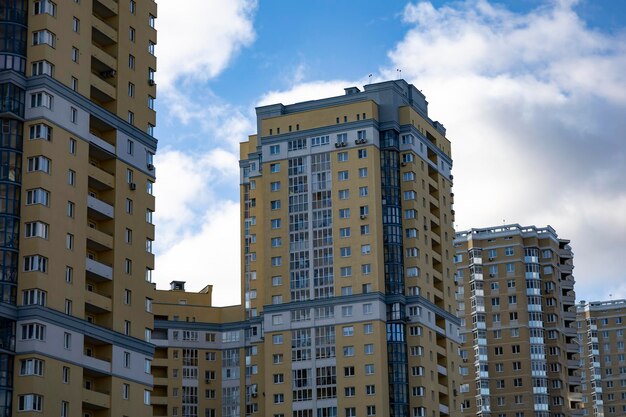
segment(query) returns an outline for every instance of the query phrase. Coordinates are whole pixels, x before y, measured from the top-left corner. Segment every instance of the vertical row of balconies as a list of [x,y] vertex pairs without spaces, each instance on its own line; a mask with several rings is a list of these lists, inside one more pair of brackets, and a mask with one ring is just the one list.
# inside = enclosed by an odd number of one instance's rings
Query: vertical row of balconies
[[[151,370],[152,371],[154,388],[152,392],[151,401],[153,408],[153,414],[155,417],[166,416],[168,415],[168,393],[169,385],[167,359],[168,352],[167,347],[157,347],[155,350],[155,354]],[[164,331],[164,339],[167,340],[167,331]],[[155,332],[158,338],[159,336],[159,331],[155,328]]]
[[87,250],[85,268],[86,273],[85,312],[87,320],[95,324],[109,328],[113,326],[112,320],[113,264],[114,247],[113,240],[114,229],[115,169],[116,160],[113,154],[92,142],[89,149],[87,212],[86,244]]
[[83,367],[82,409],[84,414],[88,414],[94,417],[103,416],[107,416],[111,407],[112,375],[112,359],[113,349],[111,343],[89,336],[85,335],[84,339],[82,363]]
[[114,104],[117,95],[118,39],[119,20],[118,15],[118,3],[112,0],[93,0],[93,10],[91,36],[92,43],[91,54],[91,60],[90,99],[110,111],[115,112]]

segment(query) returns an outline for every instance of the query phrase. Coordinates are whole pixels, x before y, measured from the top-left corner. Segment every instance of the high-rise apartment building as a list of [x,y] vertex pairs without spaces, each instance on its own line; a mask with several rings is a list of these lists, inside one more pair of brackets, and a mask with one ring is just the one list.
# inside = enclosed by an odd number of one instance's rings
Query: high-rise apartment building
[[257,108],[257,133],[241,144],[242,299],[247,319],[259,325],[252,326],[246,346],[259,346],[259,355],[250,360],[264,371],[246,382],[246,392],[257,383],[264,397],[245,397],[246,406],[264,401],[265,415],[303,417],[340,416],[454,416],[460,405],[456,397],[458,385],[459,345],[454,289],[452,184],[450,143],[441,124],[428,118],[426,97],[403,79],[345,89],[345,95],[289,105],[276,104]]
[[150,415],[151,363],[154,347],[149,343],[152,326],[150,273],[153,267],[152,242],[154,238],[152,186],[155,176],[152,160],[157,145],[153,136],[156,59],[154,55],[156,4],[153,0],[63,0],[9,0],[0,3],[0,92],[2,99],[0,146],[2,161],[0,172],[0,271],[0,416],[20,415],[75,416],[85,417]]
[[455,238],[457,295],[459,302],[459,315],[462,319],[462,368],[463,379],[461,387],[463,416],[519,417],[566,417],[582,415],[582,393],[577,335],[573,269],[573,256],[568,240],[559,238],[553,228],[524,227],[514,224],[458,232]]
[[582,362],[583,403],[587,415],[595,417],[613,417],[626,415],[626,358],[624,333],[626,328],[626,300],[599,301],[586,303],[582,300],[578,306],[578,327]]

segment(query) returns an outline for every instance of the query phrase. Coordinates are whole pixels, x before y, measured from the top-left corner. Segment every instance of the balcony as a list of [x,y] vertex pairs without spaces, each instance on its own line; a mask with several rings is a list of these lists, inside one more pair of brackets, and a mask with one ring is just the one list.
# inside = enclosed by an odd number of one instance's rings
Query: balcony
[[85,310],[88,312],[95,313],[112,312],[112,302],[111,298],[105,296],[97,293],[93,291],[85,291],[85,304],[86,302]]
[[83,388],[82,396],[83,408],[98,410],[110,408],[111,399],[109,394]]
[[110,189],[114,188],[114,176],[96,166],[90,163],[88,168],[89,182],[89,187],[99,190]]
[[111,205],[91,195],[88,195],[87,200],[88,213],[89,217],[92,217],[97,220],[105,220],[114,218],[114,207]]
[[112,267],[99,262],[93,259],[86,258],[86,268],[87,276],[95,281],[112,280],[113,276],[113,271]]
[[154,405],[167,405],[168,403],[168,397],[166,396],[158,396],[152,395],[151,398],[151,404]]
[[153,380],[153,385],[156,386],[168,386],[170,381],[167,377],[154,377]]
[[92,73],[90,77],[91,87],[91,95],[95,98],[101,102],[105,102],[114,101],[116,98],[116,90],[114,86],[105,81],[98,75]]
[[107,361],[93,357],[94,356],[83,355],[82,360],[82,365],[86,368],[93,370],[98,371],[102,373],[109,374],[111,373],[111,363]]
[[117,59],[111,55],[103,49],[98,45],[92,44],[91,53],[92,55],[91,64],[92,71],[100,73],[102,72],[116,70],[117,66]]
[[447,375],[447,369],[446,367],[441,365],[437,365],[437,369],[438,373],[443,375]]
[[439,407],[440,415],[449,415],[449,407],[443,404],[439,404]]
[[93,5],[94,12],[101,16],[106,17],[111,17],[118,14],[118,5],[116,1],[110,0],[94,0]]
[[97,252],[113,249],[113,237],[92,227],[87,227],[87,248],[90,250],[99,251]]
[[101,44],[108,44],[117,43],[118,39],[118,35],[116,30],[108,24],[99,18],[94,16],[92,19],[92,29],[93,27],[92,37],[95,41]]

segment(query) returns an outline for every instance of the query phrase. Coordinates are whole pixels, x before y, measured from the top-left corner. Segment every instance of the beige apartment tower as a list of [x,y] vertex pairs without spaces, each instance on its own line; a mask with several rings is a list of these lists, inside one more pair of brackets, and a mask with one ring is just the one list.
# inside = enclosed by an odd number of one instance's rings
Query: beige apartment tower
[[[450,143],[441,124],[428,118],[425,96],[402,79],[346,89],[342,96],[288,105],[276,104],[257,108],[257,133],[241,144],[242,301],[247,319],[254,324],[244,340],[244,346],[259,346],[259,354],[249,360],[264,371],[250,376],[238,394],[244,406],[256,409],[255,403],[264,415],[301,417],[342,416],[445,416],[458,414],[458,324],[454,292],[452,183]],[[251,386],[261,387],[262,397],[247,396]]]
[[0,268],[2,275],[0,282],[0,415],[84,417],[151,415],[150,396],[152,389],[151,363],[154,348],[150,341],[152,326],[151,284],[154,198],[151,193],[155,172],[152,160],[157,144],[153,137],[156,59],[154,55],[156,4],[153,0],[34,0],[7,0],[0,3],[0,93],[2,97],[0,148],[3,163],[0,172]]
[[452,185],[450,143],[441,124],[428,118],[425,97],[411,84],[398,80],[345,89],[345,95],[290,105],[277,104],[257,108],[257,133],[241,144],[242,305],[227,307],[211,307],[211,286],[197,293],[185,292],[183,281],[173,281],[170,290],[154,292],[154,416],[238,417],[243,416],[304,417],[402,416],[423,417],[460,415],[459,330],[454,283]]
[[463,416],[504,417],[570,417],[583,415],[579,346],[577,336],[573,268],[573,255],[568,240],[559,238],[553,228],[523,227],[516,224],[458,232],[455,238],[457,295],[459,302],[459,315],[462,319],[462,368],[463,380],[460,388]]
[[597,417],[614,417],[626,415],[626,358],[624,333],[626,328],[626,299],[590,302],[581,301],[578,305],[578,334],[582,356],[582,365],[583,401],[586,415]]

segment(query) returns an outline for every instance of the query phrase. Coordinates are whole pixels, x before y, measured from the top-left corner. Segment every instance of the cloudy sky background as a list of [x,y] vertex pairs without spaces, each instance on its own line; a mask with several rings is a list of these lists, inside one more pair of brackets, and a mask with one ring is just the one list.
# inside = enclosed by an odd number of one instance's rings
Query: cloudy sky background
[[158,126],[156,239],[156,283],[165,289],[171,280],[187,280],[187,290],[196,291],[212,283],[216,306],[240,303],[238,144],[256,131],[254,107],[260,104],[289,103],[343,94],[343,88],[372,82],[401,77],[416,85],[428,97],[430,118],[443,122],[453,146],[456,230],[513,223],[554,226],[560,237],[573,240],[577,299],[594,300],[626,298],[626,184],[626,11],[621,1],[535,0],[432,2],[333,0],[301,2],[238,0],[186,0],[184,9],[178,0],[158,0]]

